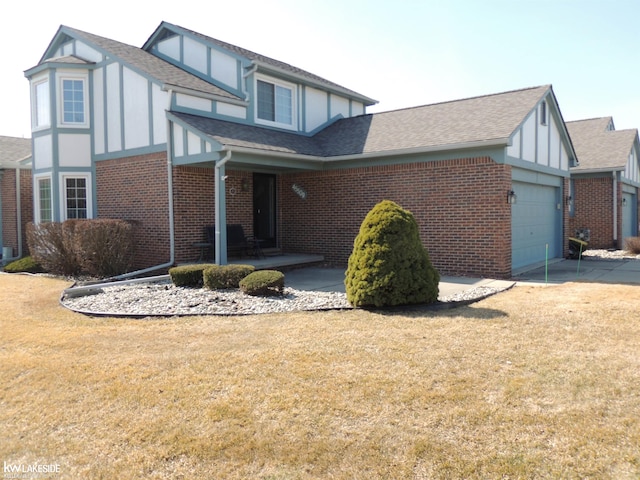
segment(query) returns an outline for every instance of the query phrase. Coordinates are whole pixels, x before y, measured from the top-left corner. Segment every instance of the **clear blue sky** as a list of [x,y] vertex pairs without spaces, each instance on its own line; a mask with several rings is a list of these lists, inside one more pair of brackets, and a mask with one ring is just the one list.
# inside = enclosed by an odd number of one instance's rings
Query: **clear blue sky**
[[640,0],[272,0],[221,0],[135,1],[112,0],[104,2],[37,0],[22,4],[19,11],[4,16],[0,37],[0,57],[3,66],[0,78],[0,135],[30,137],[29,88],[23,71],[36,65],[61,24],[140,47],[163,20],[173,23],[300,67],[379,101],[369,112],[384,111],[552,83],[565,121],[612,115],[617,129],[640,128]]

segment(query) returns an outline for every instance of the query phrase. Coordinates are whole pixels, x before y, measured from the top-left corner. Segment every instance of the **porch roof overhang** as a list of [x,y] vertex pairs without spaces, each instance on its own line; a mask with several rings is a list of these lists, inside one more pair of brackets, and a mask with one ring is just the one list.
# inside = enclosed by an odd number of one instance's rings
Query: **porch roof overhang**
[[398,157],[435,154],[456,151],[480,150],[506,147],[510,141],[509,137],[433,145],[415,146],[404,148],[391,148],[363,152],[339,154],[325,154],[319,142],[313,137],[245,125],[241,125],[175,112],[169,112],[167,117],[211,145],[211,154],[190,158],[186,157],[176,162],[183,165],[192,164],[212,166],[225,152],[233,152],[232,158],[226,165],[231,168],[267,168],[274,171],[320,170],[349,167],[363,164],[372,165],[378,160]]

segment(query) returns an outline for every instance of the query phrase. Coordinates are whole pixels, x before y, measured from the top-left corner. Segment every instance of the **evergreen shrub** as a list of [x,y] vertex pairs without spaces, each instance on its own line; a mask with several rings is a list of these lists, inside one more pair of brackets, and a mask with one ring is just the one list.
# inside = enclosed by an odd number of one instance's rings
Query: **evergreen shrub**
[[4,267],[4,271],[8,273],[18,273],[22,272],[31,273],[40,273],[45,272],[41,265],[36,262],[31,256],[27,256],[9,263]]
[[240,281],[255,270],[255,267],[251,265],[232,264],[230,265],[213,265],[204,270],[203,273],[204,287],[210,289],[227,289],[238,288]]
[[183,265],[170,268],[168,272],[171,280],[174,285],[180,287],[194,287],[199,288],[203,286],[203,271],[208,268],[216,265],[213,264],[199,264]]
[[260,296],[281,295],[284,293],[285,277],[283,273],[275,270],[260,270],[250,274],[241,280],[239,286],[243,293],[254,296]]
[[431,263],[428,252],[421,243],[417,224],[413,215],[392,201],[384,200],[375,206],[366,216],[354,241],[354,247],[349,259],[345,279],[345,285],[348,302],[357,307],[379,307],[428,303],[437,301],[439,291],[438,287],[440,276]]

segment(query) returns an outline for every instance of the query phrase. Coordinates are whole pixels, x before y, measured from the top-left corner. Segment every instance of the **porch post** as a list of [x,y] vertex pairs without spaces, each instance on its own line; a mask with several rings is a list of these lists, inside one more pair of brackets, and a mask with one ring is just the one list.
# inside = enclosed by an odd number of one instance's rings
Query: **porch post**
[[226,155],[216,162],[214,170],[215,204],[215,263],[219,265],[224,265],[228,264],[227,253],[226,210],[225,164],[231,157],[231,151],[227,150]]

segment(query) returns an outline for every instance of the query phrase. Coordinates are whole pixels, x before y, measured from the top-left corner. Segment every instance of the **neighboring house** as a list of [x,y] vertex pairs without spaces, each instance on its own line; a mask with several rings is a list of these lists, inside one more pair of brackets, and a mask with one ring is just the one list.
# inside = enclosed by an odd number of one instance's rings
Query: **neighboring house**
[[640,186],[640,147],[637,129],[615,130],[612,117],[606,117],[577,121],[567,122],[567,126],[581,165],[571,168],[570,215],[570,236],[588,235],[589,248],[624,248],[624,238],[638,235],[638,190]]
[[322,255],[327,263],[345,266],[363,217],[379,201],[389,198],[413,212],[420,226],[421,237],[441,274],[510,277],[513,271],[566,253],[568,212],[563,203],[575,154],[551,87],[545,86],[371,115],[364,112],[375,100],[294,67],[163,21],[141,49],[63,26],[58,30],[38,65],[25,72],[32,89],[35,206],[51,195],[51,210],[36,208],[36,221],[91,217],[123,218],[137,223],[138,267],[162,266],[193,261],[200,253],[194,242],[202,241],[204,225],[216,224],[216,262],[227,263],[226,224],[242,224],[246,232],[261,239],[265,248]]
[[24,233],[26,224],[33,221],[33,206],[31,164],[31,139],[4,136],[0,136],[0,250],[3,264],[21,257],[28,249]]

